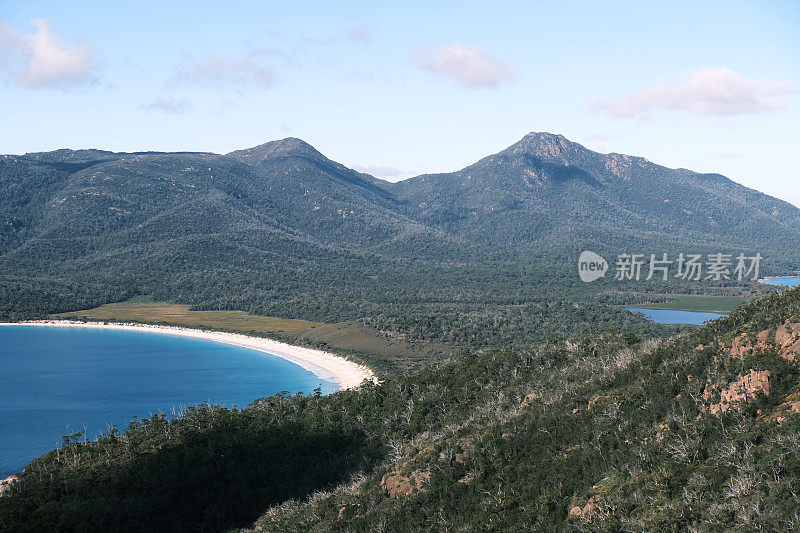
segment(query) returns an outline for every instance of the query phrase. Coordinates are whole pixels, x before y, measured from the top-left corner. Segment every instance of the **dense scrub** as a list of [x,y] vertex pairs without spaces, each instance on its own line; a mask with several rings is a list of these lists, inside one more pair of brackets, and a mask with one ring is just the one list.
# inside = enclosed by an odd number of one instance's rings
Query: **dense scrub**
[[[800,289],[770,297],[737,311],[732,316],[675,339],[629,349],[608,341],[568,344],[559,352],[548,352],[545,360],[521,353],[493,360],[490,372],[501,368],[507,377],[490,398],[457,424],[421,435],[399,447],[393,457],[374,472],[336,490],[318,494],[308,502],[294,502],[274,507],[259,520],[255,529],[304,531],[443,530],[602,530],[607,531],[718,530],[751,531],[757,529],[782,531],[797,530],[799,498],[795,489],[800,479],[794,452],[800,440],[800,415],[790,407],[800,399],[800,371],[770,343],[745,354],[731,355],[732,342],[742,333],[773,332],[787,320],[799,322]],[[752,370],[769,373],[769,395],[758,390],[726,412],[715,416],[708,407],[720,397],[703,393],[718,384],[730,385]],[[386,482],[399,476],[412,482],[401,491]],[[520,373],[527,375],[520,384],[514,382]]]
[[[170,422],[160,417],[132,425],[124,435],[113,433],[96,442],[71,441],[30,464],[9,497],[0,498],[0,526],[9,529],[94,529],[112,524],[119,529],[221,529],[245,526],[266,510],[254,525],[258,530],[335,531],[497,530],[677,530],[690,528],[749,531],[758,526],[785,531],[797,528],[799,470],[793,452],[800,439],[800,416],[787,407],[800,382],[800,371],[770,342],[749,352],[731,356],[733,339],[775,329],[800,313],[800,290],[796,289],[752,303],[723,319],[670,340],[643,343],[630,336],[608,333],[546,343],[529,350],[498,350],[464,355],[452,362],[356,391],[345,391],[326,396],[278,396],[261,400],[240,411],[203,405]],[[720,394],[703,394],[734,382],[749,371],[769,372],[769,395],[761,389],[719,416],[708,411]]]
[[675,333],[683,328],[656,324],[639,315],[598,303],[581,303],[546,300],[541,300],[523,305],[484,307],[462,306],[440,306],[434,310],[423,308],[391,312],[361,319],[362,323],[376,329],[384,335],[416,342],[438,341],[478,349],[494,346],[505,346],[519,348],[530,346],[532,339],[549,339],[564,338],[581,334],[620,331],[645,338]]

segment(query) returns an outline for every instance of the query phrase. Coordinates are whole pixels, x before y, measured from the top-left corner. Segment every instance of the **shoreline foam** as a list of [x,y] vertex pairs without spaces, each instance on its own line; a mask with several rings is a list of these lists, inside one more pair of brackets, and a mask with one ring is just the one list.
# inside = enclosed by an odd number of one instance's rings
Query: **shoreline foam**
[[378,380],[373,371],[367,367],[330,353],[314,349],[296,346],[267,338],[250,336],[244,334],[195,329],[186,327],[131,323],[95,322],[87,322],[64,320],[38,320],[20,322],[0,323],[0,325],[103,328],[136,331],[143,331],[209,340],[244,347],[282,358],[300,366],[321,378],[335,382],[340,390],[356,388],[366,380],[377,384]]

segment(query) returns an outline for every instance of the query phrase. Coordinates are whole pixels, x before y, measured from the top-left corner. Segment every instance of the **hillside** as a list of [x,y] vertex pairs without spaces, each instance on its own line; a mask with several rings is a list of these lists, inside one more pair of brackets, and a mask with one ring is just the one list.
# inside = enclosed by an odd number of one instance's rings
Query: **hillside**
[[138,296],[205,309],[240,310],[256,314],[326,322],[367,319],[397,329],[398,314],[472,315],[507,306],[528,305],[551,299],[612,305],[647,302],[671,292],[749,295],[760,290],[751,283],[722,282],[619,284],[608,278],[591,285],[579,283],[574,271],[578,253],[587,247],[613,258],[617,253],[763,253],[765,273],[781,274],[800,265],[800,209],[717,176],[669,169],[636,157],[592,152],[555,134],[532,133],[511,147],[455,173],[419,176],[393,185],[334,162],[300,139],[289,138],[222,155],[207,153],[114,153],[97,150],[68,150],[0,157],[0,316],[16,319],[89,308]]
[[61,448],[31,463],[0,503],[0,527],[17,530],[68,529],[197,529],[218,530],[252,526],[257,531],[566,530],[648,531],[693,529],[750,531],[758,524],[784,531],[796,529],[799,473],[795,454],[800,433],[800,321],[800,288],[751,302],[727,317],[675,338],[650,343],[612,334],[582,336],[517,351],[496,350],[481,354],[465,353],[456,361],[409,376],[388,379],[381,385],[323,396],[276,396],[259,400],[241,411],[208,406],[190,409],[173,422],[160,417],[134,422],[123,435],[115,431],[96,442],[84,442],[76,435]]
[[[394,268],[423,248],[433,255],[447,255],[452,241],[391,210],[392,199],[370,179],[329,161],[302,142],[292,139],[272,143],[272,153],[250,161],[242,152],[224,156],[209,154],[114,154],[64,151],[4,158],[0,167],[0,210],[4,220],[0,266],[8,291],[33,292],[16,301],[17,313],[72,310],[89,305],[34,305],[67,283],[93,293],[92,305],[140,294],[208,306],[268,312],[270,303],[284,306],[272,314],[309,315],[310,302],[336,291],[350,294],[349,302],[361,300],[360,293],[369,287],[368,275]],[[332,318],[341,312],[334,304],[320,302],[316,317]],[[25,286],[24,279],[38,278],[34,287]],[[350,303],[349,316],[360,315]],[[232,288],[222,295],[219,286]],[[266,147],[250,150],[265,154]],[[4,297],[3,307],[11,305]]]
[[792,455],[800,438],[800,324],[800,288],[766,296],[694,331],[657,325],[618,307],[633,301],[655,303],[678,291],[727,295],[729,302],[767,290],[733,282],[642,284],[633,289],[608,279],[589,286],[575,279],[575,253],[586,247],[602,252],[762,252],[773,270],[797,266],[800,218],[798,209],[717,176],[667,169],[638,158],[592,152],[559,136],[533,133],[510,148],[455,173],[421,176],[394,185],[336,164],[300,139],[286,139],[223,155],[204,153],[119,153],[65,150],[0,158],[0,316],[10,320],[70,311],[70,316],[168,321],[259,332],[298,344],[322,347],[372,364],[385,379],[381,385],[324,396],[272,396],[239,410],[206,405],[188,408],[181,417],[140,419],[93,442],[78,434],[65,437],[63,447],[33,461],[0,500],[0,530],[218,530],[237,529],[315,531],[434,530],[594,530],[750,529],[755,522],[788,531],[796,522],[798,470]]
[[720,247],[772,255],[775,266],[789,268],[800,259],[787,243],[800,243],[800,210],[793,205],[742,186],[718,174],[701,174],[682,169],[669,169],[642,158],[619,154],[599,154],[558,135],[546,133],[531,133],[510,147],[454,173],[421,175],[391,186],[397,196],[407,201],[415,218],[447,228],[452,232],[476,240],[505,244],[513,248],[570,251],[590,248],[615,252],[637,250],[674,252]]
[[[545,345],[529,352],[503,353],[462,361],[421,379],[429,385],[406,386],[411,399],[398,416],[406,416],[419,431],[399,445],[395,442],[382,466],[308,502],[273,507],[258,520],[255,531],[329,529],[345,531],[394,530],[516,530],[631,531],[702,530],[749,531],[765,525],[776,531],[796,530],[798,467],[795,455],[800,428],[800,289],[753,302],[726,318],[674,339],[628,347],[611,337],[588,338],[560,345]],[[455,394],[468,402],[459,409],[461,419],[431,423],[436,416],[427,409],[449,400],[436,392],[435,382],[457,391],[461,381],[475,380],[473,389]]]

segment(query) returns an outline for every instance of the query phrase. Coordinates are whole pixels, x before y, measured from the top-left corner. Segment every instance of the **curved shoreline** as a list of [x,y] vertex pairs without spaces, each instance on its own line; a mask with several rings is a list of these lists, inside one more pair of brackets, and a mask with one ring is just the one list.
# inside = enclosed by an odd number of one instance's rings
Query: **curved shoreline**
[[36,321],[12,322],[0,323],[0,325],[98,328],[137,331],[143,331],[209,340],[244,347],[282,358],[300,366],[321,378],[335,382],[340,390],[356,388],[366,380],[375,383],[379,381],[371,369],[344,358],[324,351],[296,346],[266,338],[249,336],[244,334],[202,330],[185,327],[129,323],[84,322],[64,320],[38,320]]

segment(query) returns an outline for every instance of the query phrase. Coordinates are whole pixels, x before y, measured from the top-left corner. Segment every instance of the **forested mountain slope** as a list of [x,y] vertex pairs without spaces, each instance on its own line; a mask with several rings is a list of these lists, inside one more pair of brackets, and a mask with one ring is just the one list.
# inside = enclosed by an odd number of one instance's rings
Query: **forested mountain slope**
[[[333,292],[354,291],[349,301],[359,301],[360,291],[372,288],[366,276],[405,264],[424,252],[428,258],[463,252],[468,246],[391,210],[395,201],[370,178],[331,162],[297,139],[289,139],[261,147],[225,156],[210,154],[110,154],[93,151],[68,151],[4,158],[0,165],[0,207],[4,221],[0,265],[7,294],[16,294],[20,314],[27,311],[21,303],[31,299],[30,311],[53,310],[60,306],[47,307],[49,288],[67,284],[88,286],[100,304],[107,294],[147,294],[194,304],[265,311],[276,301],[285,308],[271,311],[287,315],[307,312],[310,302]],[[331,319],[338,315],[335,307],[326,310],[324,302],[316,315]],[[287,299],[305,300],[298,312]],[[35,286],[26,286],[25,278],[37,278]]]
[[418,176],[392,185],[392,191],[407,201],[416,218],[480,240],[525,247],[531,245],[551,251],[592,246],[613,251],[642,249],[667,252],[700,247],[727,247],[780,256],[780,264],[800,260],[792,246],[800,245],[800,210],[793,205],[742,186],[718,174],[701,174],[682,169],[670,169],[641,158],[616,153],[600,154],[555,134],[530,133],[509,148],[456,172]]
[[[257,522],[256,529],[360,531],[381,530],[503,530],[648,531],[697,530],[746,531],[762,528],[783,532],[798,529],[796,487],[800,479],[796,451],[800,436],[800,288],[760,300],[698,330],[670,340],[628,346],[613,337],[584,337],[560,345],[548,344],[529,351],[505,352],[465,359],[399,387],[399,419],[408,420],[412,431],[401,430],[402,442],[390,440],[389,453],[380,467],[311,500],[273,507]],[[440,420],[437,408],[444,404],[448,414]],[[457,408],[456,397],[466,398]]]
[[159,416],[132,424],[124,435],[114,431],[95,443],[76,439],[30,464],[0,503],[0,528],[17,530],[80,529],[221,530],[255,524],[256,531],[585,530],[625,531],[698,530],[751,531],[761,524],[780,531],[796,530],[800,471],[795,455],[800,437],[800,288],[763,298],[701,328],[674,338],[651,343],[612,334],[580,336],[527,349],[466,353],[457,360],[413,375],[326,396],[278,396],[262,399],[239,411],[204,405],[171,422]]
[[[562,299],[593,296],[613,285],[606,282],[591,287],[578,283],[573,269],[579,252],[586,248],[605,253],[763,253],[766,272],[780,275],[800,263],[800,209],[737,184],[723,177],[664,168],[637,157],[592,152],[557,135],[532,133],[511,147],[455,173],[419,176],[393,185],[331,161],[302,140],[290,138],[223,155],[204,153],[114,153],[95,150],[68,150],[0,157],[0,313],[12,318],[80,308],[141,295],[208,308],[240,309],[258,313],[327,321],[359,318],[385,312],[392,306],[456,302],[473,305],[526,303],[557,291]],[[700,290],[704,287],[682,286],[670,290]]]

